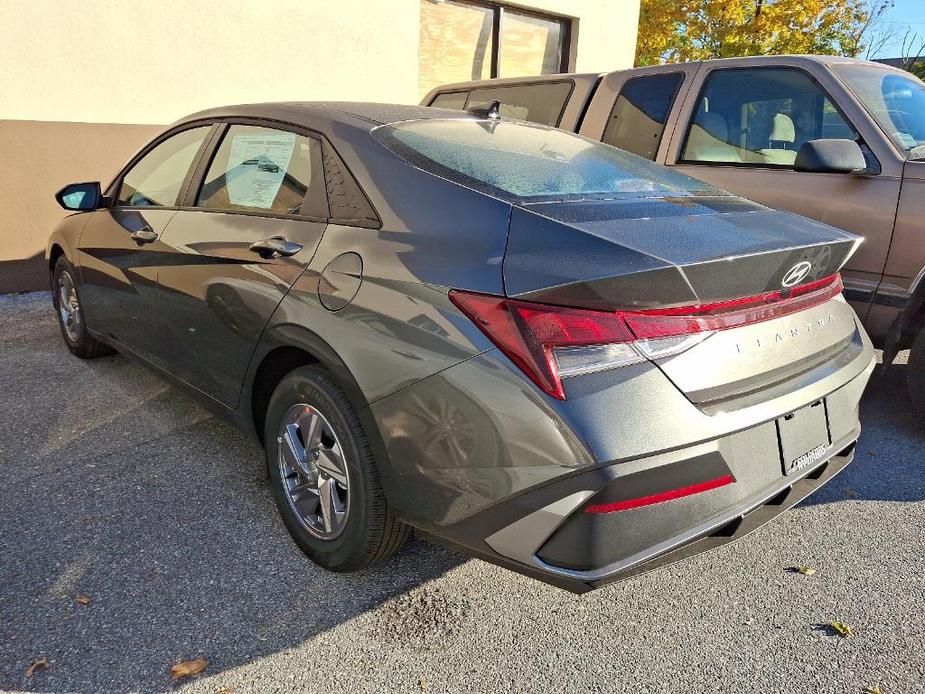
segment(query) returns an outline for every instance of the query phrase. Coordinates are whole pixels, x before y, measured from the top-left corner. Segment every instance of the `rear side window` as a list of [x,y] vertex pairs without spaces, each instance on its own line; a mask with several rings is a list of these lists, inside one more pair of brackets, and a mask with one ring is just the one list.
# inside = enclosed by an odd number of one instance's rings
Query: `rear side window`
[[448,179],[505,199],[573,199],[577,197],[609,198],[645,194],[661,195],[680,192],[706,191],[717,192],[709,185],[610,146],[560,130],[532,123],[461,119],[435,119],[402,122],[374,129],[375,136],[387,146],[415,166]]
[[626,82],[617,98],[604,132],[602,141],[651,160],[655,159],[662,137],[667,119],[684,78],[682,73],[632,78]]
[[460,92],[448,92],[437,94],[428,106],[434,107],[461,110],[465,108],[466,101],[468,97],[468,92],[464,91]]
[[501,101],[500,112],[502,116],[519,119],[552,126],[558,125],[573,87],[572,81],[563,81],[521,85],[486,87],[472,90],[466,105],[467,109],[487,107],[494,100]]
[[196,207],[217,210],[304,215],[318,217],[326,216],[320,146],[318,140],[291,132],[249,125],[231,125],[227,130],[210,164],[196,201]]
[[177,205],[180,192],[192,164],[212,126],[204,126],[183,131],[161,142],[141,158],[124,176],[117,195],[115,205],[119,206],[140,207],[163,206],[172,207]]

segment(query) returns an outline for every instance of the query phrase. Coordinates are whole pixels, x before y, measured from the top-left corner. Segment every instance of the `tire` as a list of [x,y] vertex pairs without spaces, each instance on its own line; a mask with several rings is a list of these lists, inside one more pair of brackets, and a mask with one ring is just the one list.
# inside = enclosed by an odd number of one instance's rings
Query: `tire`
[[[56,262],[52,276],[52,298],[62,336],[67,347],[76,356],[83,359],[91,359],[112,354],[114,350],[107,345],[97,340],[89,333],[83,316],[77,291],[76,273],[73,267],[63,255]],[[65,299],[70,296],[70,300]]]
[[921,330],[917,335],[911,349],[906,369],[907,373],[907,388],[916,416],[925,419],[925,330]]
[[[268,474],[282,519],[294,540],[308,557],[323,568],[337,572],[359,571],[383,560],[399,550],[410,534],[410,528],[398,520],[388,507],[372,453],[358,416],[345,394],[323,367],[312,365],[295,369],[279,383],[269,402],[264,431],[265,446]],[[316,484],[312,490],[312,473]]]

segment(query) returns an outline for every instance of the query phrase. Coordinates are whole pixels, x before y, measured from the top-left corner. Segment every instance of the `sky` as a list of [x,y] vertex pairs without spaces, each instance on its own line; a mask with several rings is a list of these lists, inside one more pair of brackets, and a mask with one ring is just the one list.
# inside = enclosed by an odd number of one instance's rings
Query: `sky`
[[887,58],[900,57],[901,41],[907,25],[925,40],[925,0],[895,0],[895,5],[888,15],[888,20],[897,23],[902,27],[897,38],[872,57],[877,58]]

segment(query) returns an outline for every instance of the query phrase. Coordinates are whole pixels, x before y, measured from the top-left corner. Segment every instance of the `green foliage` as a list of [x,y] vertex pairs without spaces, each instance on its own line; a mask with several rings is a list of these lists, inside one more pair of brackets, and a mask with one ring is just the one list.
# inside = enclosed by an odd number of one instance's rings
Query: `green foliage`
[[681,62],[723,57],[776,54],[832,54],[856,56],[864,51],[865,34],[875,14],[882,14],[890,0],[642,0],[637,48],[636,64],[641,66],[667,62]]

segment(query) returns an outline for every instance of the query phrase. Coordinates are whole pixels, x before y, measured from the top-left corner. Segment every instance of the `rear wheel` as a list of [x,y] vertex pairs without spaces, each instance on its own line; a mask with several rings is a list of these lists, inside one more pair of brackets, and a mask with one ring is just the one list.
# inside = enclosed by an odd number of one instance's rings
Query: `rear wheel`
[[907,367],[907,388],[916,414],[920,417],[925,418],[925,330],[921,330],[917,336],[910,351]]
[[77,290],[75,279],[76,274],[73,267],[64,256],[60,256],[55,264],[52,280],[53,301],[62,335],[69,350],[78,357],[86,359],[112,354],[114,350],[96,339],[88,332]]
[[390,556],[402,546],[411,530],[395,518],[387,504],[366,436],[356,412],[342,390],[322,367],[313,365],[298,368],[282,380],[271,397],[265,424],[265,450],[269,475],[280,513],[288,530],[301,549],[315,562],[326,569],[343,572],[363,569]]

